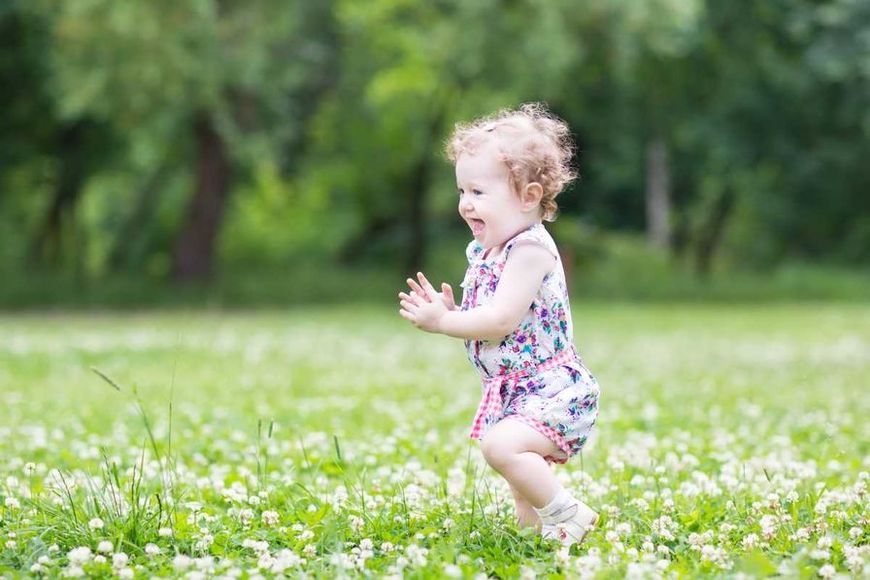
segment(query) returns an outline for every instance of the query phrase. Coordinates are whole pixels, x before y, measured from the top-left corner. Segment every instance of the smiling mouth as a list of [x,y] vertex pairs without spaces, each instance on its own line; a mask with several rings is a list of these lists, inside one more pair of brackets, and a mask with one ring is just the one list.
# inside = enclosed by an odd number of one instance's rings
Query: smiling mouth
[[472,231],[473,235],[477,236],[481,234],[483,230],[485,225],[483,221],[478,219],[470,218],[468,222]]

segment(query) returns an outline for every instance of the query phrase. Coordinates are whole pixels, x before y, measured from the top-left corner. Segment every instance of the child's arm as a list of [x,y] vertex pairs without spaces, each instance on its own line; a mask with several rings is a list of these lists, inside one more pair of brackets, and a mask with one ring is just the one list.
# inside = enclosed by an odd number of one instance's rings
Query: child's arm
[[466,311],[448,310],[440,296],[424,276],[419,272],[420,284],[426,298],[400,294],[402,308],[400,314],[423,330],[465,339],[500,340],[514,330],[526,315],[544,278],[552,270],[556,258],[546,249],[538,244],[517,244],[513,249],[503,270],[492,303]]

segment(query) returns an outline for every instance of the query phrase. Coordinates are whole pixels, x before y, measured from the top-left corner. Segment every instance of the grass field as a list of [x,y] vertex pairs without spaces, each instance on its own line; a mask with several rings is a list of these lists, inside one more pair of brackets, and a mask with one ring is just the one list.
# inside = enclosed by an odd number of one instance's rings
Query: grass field
[[580,458],[557,470],[561,481],[603,514],[602,523],[582,547],[562,551],[514,528],[509,490],[485,465],[466,435],[481,389],[459,341],[417,332],[388,308],[334,308],[236,313],[204,312],[105,314],[1,315],[0,329],[0,577],[20,574],[223,577],[292,576],[498,577],[603,576],[868,576],[870,549],[867,511],[870,464],[870,305],[687,306],[577,305],[574,309],[577,344],[603,388],[598,430]]

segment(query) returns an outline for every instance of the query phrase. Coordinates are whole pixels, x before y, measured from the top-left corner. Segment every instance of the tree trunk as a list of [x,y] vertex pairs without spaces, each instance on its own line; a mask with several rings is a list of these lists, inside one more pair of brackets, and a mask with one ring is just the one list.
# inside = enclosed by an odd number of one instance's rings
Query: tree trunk
[[63,129],[58,136],[57,145],[57,153],[59,164],[59,169],[52,200],[47,209],[39,229],[31,242],[29,252],[29,260],[32,264],[47,263],[57,264],[61,258],[61,243],[64,224],[70,224],[74,219],[75,209],[82,192],[87,173],[81,151],[85,148],[84,133],[86,129],[83,123],[76,123]]
[[734,197],[733,190],[727,186],[715,201],[705,225],[699,233],[696,251],[696,274],[705,279],[710,273],[714,255],[721,241],[724,230],[734,204]]
[[670,175],[667,154],[667,146],[661,135],[656,135],[648,144],[646,150],[646,185],[645,189],[646,199],[647,232],[649,245],[657,248],[669,249],[671,244],[670,203]]
[[202,114],[195,120],[194,131],[196,147],[196,185],[188,216],[176,247],[173,266],[173,277],[179,281],[205,280],[212,275],[216,240],[220,230],[228,196],[231,169],[225,143],[215,128],[213,119],[207,114]]

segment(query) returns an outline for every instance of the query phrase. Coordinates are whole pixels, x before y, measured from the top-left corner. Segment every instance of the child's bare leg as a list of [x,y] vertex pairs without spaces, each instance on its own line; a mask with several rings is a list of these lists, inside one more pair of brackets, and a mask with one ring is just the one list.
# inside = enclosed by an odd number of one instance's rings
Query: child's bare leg
[[544,508],[561,488],[544,456],[557,454],[560,450],[553,442],[525,423],[508,418],[493,426],[482,441],[481,446],[484,457],[490,466],[500,473],[520,496],[534,508]]
[[519,527],[532,527],[538,530],[541,528],[541,520],[531,504],[521,495],[517,489],[511,486],[511,491],[515,501],[515,507]]
[[581,542],[598,521],[598,514],[584,503],[578,500],[560,486],[544,456],[558,454],[558,448],[554,443],[531,427],[520,421],[508,418],[500,422],[491,429],[482,442],[482,450],[485,458],[490,465],[506,478],[514,491],[519,515],[521,506],[520,497],[533,508],[533,512],[540,518],[543,538],[558,539],[564,546]]

